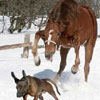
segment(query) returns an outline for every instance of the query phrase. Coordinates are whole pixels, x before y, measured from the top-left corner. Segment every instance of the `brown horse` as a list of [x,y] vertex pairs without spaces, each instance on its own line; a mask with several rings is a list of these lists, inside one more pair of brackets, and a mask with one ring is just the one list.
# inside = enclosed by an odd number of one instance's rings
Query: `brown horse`
[[60,68],[55,78],[57,80],[60,76],[64,69],[66,65],[66,61],[67,55],[71,47],[75,48],[76,57],[75,59],[75,63],[72,68],[72,70],[71,70],[73,74],[77,73],[79,64],[80,64],[79,53],[80,46],[84,44],[85,50],[85,63],[84,67],[85,77],[85,81],[87,81],[90,67],[90,62],[92,58],[94,48],[97,36],[97,23],[95,15],[91,8],[90,8],[87,6],[83,6],[78,4],[73,0],[59,0],[50,14],[49,19],[46,26],[45,30],[37,32],[36,34],[34,43],[33,48],[33,54],[36,66],[40,64],[40,59],[37,55],[37,47],[39,39],[41,38],[44,40],[45,44],[45,56],[48,60],[52,60],[53,55],[59,46],[61,47],[60,50],[61,61],[60,64]]

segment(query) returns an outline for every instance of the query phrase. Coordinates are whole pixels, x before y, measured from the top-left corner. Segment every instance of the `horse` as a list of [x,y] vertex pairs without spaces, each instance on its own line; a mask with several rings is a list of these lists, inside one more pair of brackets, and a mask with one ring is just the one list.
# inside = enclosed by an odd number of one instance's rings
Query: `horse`
[[72,0],[59,0],[54,7],[49,16],[45,29],[40,31],[36,32],[32,53],[33,53],[35,63],[37,66],[40,65],[41,61],[37,53],[37,48],[38,42],[40,39],[40,38],[44,41],[45,47],[45,56],[47,59],[52,61],[53,56],[60,46],[60,56],[61,58],[59,71],[57,73],[54,79],[56,82],[60,77],[61,75],[64,70],[67,63],[67,61],[66,61],[68,53],[71,48],[74,48],[75,50],[75,64],[72,66],[71,71],[74,75],[75,74],[78,72],[78,67],[80,63],[79,52],[81,44],[82,45],[84,45],[85,49],[85,57],[84,72],[85,82],[89,81],[88,80],[88,76],[90,69],[90,62],[91,62],[94,49],[96,43],[97,35],[97,24],[96,17],[94,12],[90,7],[83,5],[78,4],[76,1]]

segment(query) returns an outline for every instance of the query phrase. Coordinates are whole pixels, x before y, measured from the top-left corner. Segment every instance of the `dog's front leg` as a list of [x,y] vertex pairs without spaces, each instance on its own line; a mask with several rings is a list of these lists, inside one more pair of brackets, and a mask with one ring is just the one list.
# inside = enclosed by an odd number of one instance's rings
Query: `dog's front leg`
[[25,95],[24,97],[23,95],[23,100],[27,100],[27,95]]
[[39,98],[40,100],[44,100],[42,94],[42,92],[39,96]]
[[38,95],[35,95],[34,98],[34,100],[38,100]]

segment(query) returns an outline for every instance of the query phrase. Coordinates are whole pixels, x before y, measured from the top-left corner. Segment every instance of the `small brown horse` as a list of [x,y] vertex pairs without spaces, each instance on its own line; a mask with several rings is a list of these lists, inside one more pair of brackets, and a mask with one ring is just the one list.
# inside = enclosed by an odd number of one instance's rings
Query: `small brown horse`
[[45,44],[45,56],[48,60],[52,60],[52,57],[55,52],[60,45],[61,47],[60,52],[61,60],[60,64],[60,68],[55,78],[57,80],[60,76],[64,69],[66,65],[66,61],[67,55],[71,47],[74,47],[75,49],[76,56],[75,63],[72,68],[72,72],[73,74],[77,73],[79,64],[80,64],[79,53],[80,46],[84,44],[85,50],[85,63],[84,67],[85,77],[85,81],[87,81],[90,67],[90,62],[92,58],[94,48],[97,36],[97,23],[95,15],[91,8],[90,8],[87,6],[83,6],[78,4],[73,0],[59,0],[50,14],[49,19],[46,26],[45,30],[37,32],[36,34],[34,43],[33,48],[33,54],[36,66],[40,64],[40,59],[37,55],[37,47],[39,39],[41,38],[44,40]]

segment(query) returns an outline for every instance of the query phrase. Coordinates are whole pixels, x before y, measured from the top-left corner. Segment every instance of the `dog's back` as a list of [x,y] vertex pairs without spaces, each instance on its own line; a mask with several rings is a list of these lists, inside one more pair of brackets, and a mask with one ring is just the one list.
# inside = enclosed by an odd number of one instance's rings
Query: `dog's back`
[[28,81],[29,85],[28,83],[29,87],[28,94],[32,95],[33,96],[37,94],[38,93],[39,94],[43,91],[44,85],[43,81],[37,78],[29,76],[27,76]]
[[55,82],[54,82],[50,79],[41,79],[34,77],[30,77],[29,75],[30,79],[29,77],[30,81],[31,82],[29,82],[32,88],[31,87],[31,92],[35,90],[35,95],[38,91],[38,94],[40,94],[44,92],[47,92],[51,95],[55,95],[54,89],[53,88],[51,84],[53,84],[55,87],[59,95],[60,95],[59,90],[58,92],[58,88]]

